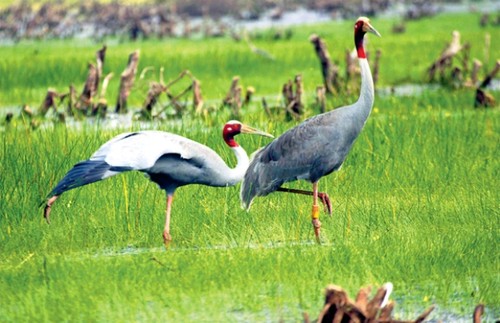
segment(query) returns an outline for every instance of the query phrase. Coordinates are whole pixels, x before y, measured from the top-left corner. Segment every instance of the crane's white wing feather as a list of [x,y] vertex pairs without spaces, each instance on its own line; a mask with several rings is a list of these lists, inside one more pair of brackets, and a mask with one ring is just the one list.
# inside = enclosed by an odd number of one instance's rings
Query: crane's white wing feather
[[128,167],[137,170],[151,168],[162,155],[172,153],[179,154],[182,158],[189,159],[194,155],[204,152],[210,154],[211,149],[196,142],[181,136],[166,132],[158,131],[141,131],[137,132],[120,134],[104,144],[92,155],[91,160],[102,160],[114,167]]

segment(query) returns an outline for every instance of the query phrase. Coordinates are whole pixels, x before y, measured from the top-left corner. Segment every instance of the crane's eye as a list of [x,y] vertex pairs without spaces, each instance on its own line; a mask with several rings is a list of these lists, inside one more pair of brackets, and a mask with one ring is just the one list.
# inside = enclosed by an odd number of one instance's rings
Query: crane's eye
[[232,132],[233,131],[232,127],[228,127],[227,130],[228,132]]

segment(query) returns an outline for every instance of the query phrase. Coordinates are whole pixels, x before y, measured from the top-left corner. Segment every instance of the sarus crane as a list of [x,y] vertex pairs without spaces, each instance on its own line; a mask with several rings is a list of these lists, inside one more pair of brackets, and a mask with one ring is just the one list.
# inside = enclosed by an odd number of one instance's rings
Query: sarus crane
[[[287,131],[260,150],[255,153],[244,177],[240,194],[243,208],[249,209],[253,200],[257,196],[265,196],[275,191],[279,191],[309,195],[313,195],[312,222],[316,238],[319,242],[320,234],[320,229],[318,197],[324,205],[326,210],[331,214],[331,204],[327,193],[318,192],[318,182],[320,178],[340,169],[353,144],[360,133],[371,111],[374,101],[374,84],[364,48],[364,36],[368,31],[380,37],[379,32],[371,25],[367,17],[359,17],[354,25],[354,41],[359,61],[361,78],[361,86],[359,98],[354,104],[336,109],[310,118]],[[310,181],[312,185],[312,192],[281,187],[285,183],[300,179]]]
[[102,145],[89,159],[78,163],[73,167],[48,195],[44,211],[44,218],[50,223],[49,215],[53,204],[61,194],[69,190],[99,181],[124,172],[135,170],[147,174],[152,181],[165,191],[167,196],[165,225],[163,233],[164,242],[167,247],[171,240],[170,229],[170,217],[174,193],[177,188],[189,184],[198,184],[217,187],[233,186],[241,181],[249,164],[249,158],[244,149],[233,138],[240,133],[255,134],[270,137],[274,136],[233,120],[224,125],[222,134],[225,142],[233,151],[237,160],[237,165],[231,169],[215,151],[204,145],[176,134],[159,131],[142,131],[120,134]]

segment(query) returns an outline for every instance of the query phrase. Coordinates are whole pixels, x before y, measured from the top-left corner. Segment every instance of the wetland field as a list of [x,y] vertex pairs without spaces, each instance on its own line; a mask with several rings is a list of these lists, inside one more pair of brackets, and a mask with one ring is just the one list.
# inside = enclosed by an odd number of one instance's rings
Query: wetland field
[[[469,321],[476,304],[485,304],[484,321],[491,322],[500,319],[500,115],[498,107],[474,108],[475,88],[427,80],[427,70],[449,41],[454,30],[460,31],[462,43],[470,43],[469,57],[483,61],[478,78],[482,80],[500,58],[500,27],[492,25],[479,26],[480,13],[444,13],[406,23],[405,33],[393,33],[397,18],[371,18],[382,38],[369,37],[366,47],[372,57],[381,49],[375,103],[371,115],[341,170],[321,179],[320,190],[329,193],[333,208],[332,217],[322,212],[322,243],[316,244],[310,222],[311,198],[277,193],[255,200],[249,213],[240,208],[239,187],[217,188],[191,185],[177,189],[172,212],[171,232],[173,240],[167,251],[162,242],[166,195],[140,173],[130,172],[64,193],[52,207],[51,224],[45,223],[40,205],[50,191],[73,165],[87,158],[115,134],[142,129],[154,129],[177,133],[212,147],[231,167],[237,161],[220,136],[223,124],[234,117],[234,111],[221,105],[234,76],[240,76],[240,85],[256,89],[251,101],[238,112],[239,120],[277,136],[306,118],[318,113],[315,88],[323,83],[319,61],[308,38],[313,32],[326,41],[332,60],[345,69],[345,51],[353,49],[352,21],[336,21],[288,27],[288,38],[274,39],[275,29],[251,32],[252,45],[272,55],[273,59],[255,53],[247,42],[221,38],[122,40],[28,40],[0,44],[0,322],[133,322],[181,321],[300,322],[305,311],[314,320],[324,304],[323,289],[329,284],[341,285],[353,297],[361,286],[394,283],[395,319],[412,319],[433,303],[436,307],[429,317],[430,321]],[[105,96],[111,108],[105,121],[91,117],[75,120],[67,115],[64,123],[51,111],[43,118],[20,113],[24,104],[36,112],[50,87],[62,93],[73,83],[79,95],[86,79],[88,66],[104,43],[107,47],[103,74],[114,73]],[[187,69],[200,81],[206,111],[196,114],[190,107],[181,115],[172,115],[169,109],[154,121],[140,121],[131,115],[142,107],[151,81],[158,81],[161,67],[166,83]],[[140,50],[137,78],[128,100],[129,116],[116,116],[112,112],[118,93],[120,76],[132,51]],[[304,114],[297,120],[284,117],[281,87],[298,74],[302,75]],[[327,111],[355,101],[359,90],[354,79],[352,89],[326,98]],[[240,135],[237,140],[249,154],[270,142],[268,138]],[[498,79],[486,91],[500,102]],[[302,181],[287,184],[291,188],[310,189],[310,184]],[[190,81],[181,80],[172,91],[181,91]],[[272,109],[269,116],[261,106],[263,97]],[[161,95],[156,108],[168,105],[168,98]],[[142,80],[138,75],[148,67]],[[490,46],[484,45],[489,34]]]

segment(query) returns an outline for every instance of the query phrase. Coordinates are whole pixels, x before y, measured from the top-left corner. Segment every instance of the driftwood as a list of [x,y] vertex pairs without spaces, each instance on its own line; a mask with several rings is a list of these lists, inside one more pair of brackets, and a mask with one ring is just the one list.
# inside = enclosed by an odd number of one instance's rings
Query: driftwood
[[189,70],[185,70],[179,74],[177,78],[169,82],[165,87],[166,87],[165,92],[170,101],[169,105],[173,106],[175,111],[177,115],[181,115],[182,114],[185,107],[179,100],[193,89],[193,83],[190,84],[187,88],[183,90],[180,94],[174,95],[169,92],[169,88],[174,84],[181,80],[182,79],[187,76],[191,78],[193,80],[194,78],[190,72]]
[[326,91],[324,86],[318,86],[316,89],[316,104],[319,108],[320,113],[322,113],[326,112]]
[[304,91],[303,86],[302,80],[302,76],[299,74],[300,75],[296,75],[294,80],[295,86],[295,98],[294,96],[295,103],[292,108],[293,111],[299,114],[302,114],[303,112],[302,95]]
[[480,69],[483,65],[482,66],[482,62],[477,59],[474,59],[470,77],[470,79],[465,80],[463,84],[466,87],[477,87],[478,83],[478,74]]
[[21,110],[21,117],[23,117],[32,118],[34,114],[32,109],[31,108],[31,107],[26,104],[24,104]]
[[500,60],[497,60],[495,66],[491,72],[484,79],[476,90],[476,94],[475,98],[474,107],[478,108],[479,107],[492,107],[496,106],[495,98],[484,90],[491,82],[500,69]]
[[68,115],[72,116],[75,108],[75,105],[77,101],[77,97],[76,90],[73,84],[72,83],[69,87],[69,91],[68,92],[61,95],[60,96],[60,100],[61,104],[65,100],[67,100],[67,106],[66,110],[68,114]]
[[51,89],[49,89],[39,109],[39,115],[44,116],[45,116],[50,109],[52,107],[57,114],[57,106],[55,101],[58,96],[58,94],[55,90]]
[[[72,88],[70,88],[69,97],[69,104],[68,113],[72,116],[74,109],[80,112],[84,115],[87,115],[90,110],[92,115],[96,115],[94,113],[98,107],[96,106],[102,104],[102,102],[98,102],[97,105],[94,105],[94,98],[98,90],[105,58],[106,51],[107,47],[103,46],[101,49],[96,52],[96,64],[89,63],[88,70],[88,75],[81,94],[76,102],[73,107],[73,97]],[[101,97],[99,100],[101,101]]]
[[7,112],[5,118],[5,120],[6,124],[10,123],[12,121],[14,114],[11,112]]
[[481,83],[479,86],[480,88],[484,88],[488,86],[491,82],[500,69],[500,60],[497,60],[494,68],[493,69],[485,78]]
[[142,117],[144,117],[148,119],[152,118],[152,111],[155,105],[157,104],[159,96],[166,90],[166,87],[162,84],[158,82],[151,82],[150,85],[145,101],[144,101],[141,113]]
[[130,54],[128,62],[127,67],[122,73],[120,82],[119,93],[116,105],[115,112],[120,113],[127,113],[127,100],[133,86],[137,69],[139,58],[139,49]]
[[196,114],[200,114],[203,110],[203,107],[204,103],[201,91],[201,87],[200,83],[197,79],[193,79],[192,87],[193,91],[193,107]]
[[[193,90],[193,104],[195,109],[199,109],[200,113],[203,106],[203,100],[201,94],[201,89],[199,83],[189,71],[185,70],[178,75],[175,79],[164,85],[163,76],[163,67],[160,73],[159,82],[151,82],[150,85],[147,96],[143,104],[143,107],[140,113],[141,117],[148,119],[156,118],[169,107],[173,107],[177,115],[181,115],[185,109],[185,104],[180,103],[180,99]],[[182,79],[187,76],[193,81],[179,94],[172,94],[170,91],[170,87]],[[165,93],[170,102],[157,113],[153,116],[153,108],[158,102],[159,98],[162,93]],[[144,69],[141,75],[145,73]]]
[[494,107],[496,104],[495,98],[493,96],[482,89],[477,87],[476,92],[474,106],[475,108],[484,107]]
[[234,94],[234,98],[232,108],[232,112],[234,117],[239,118],[240,116],[240,112],[242,105],[242,98],[241,100],[242,92],[242,87],[240,86],[238,86]]
[[94,106],[91,114],[94,116],[98,116],[102,118],[106,116],[108,106],[106,96],[105,96],[107,88],[109,84],[109,82],[113,75],[113,73],[109,73],[103,80],[101,91],[99,97],[98,103]]
[[243,103],[244,105],[248,105],[251,101],[252,97],[255,92],[255,88],[251,86],[250,86],[246,88],[246,92],[244,101]]
[[167,96],[170,100],[170,104],[174,107],[176,114],[177,115],[181,116],[185,107],[185,106],[180,103],[180,99],[192,90],[192,82],[189,86],[180,93],[176,95],[171,94],[168,90],[168,87],[166,91]]
[[235,94],[239,85],[239,80],[240,80],[239,76],[234,76],[231,83],[230,87],[225,97],[222,102],[224,106],[232,106],[234,102],[235,96]]
[[96,52],[96,61],[97,73],[96,86],[96,90],[99,86],[99,83],[102,76],[102,72],[104,64],[106,52],[107,47],[104,45],[101,49]]
[[97,91],[98,78],[98,74],[97,69],[95,65],[89,62],[88,69],[88,73],[86,81],[82,92],[78,100],[75,105],[75,109],[79,111],[86,115],[88,110],[92,108],[92,100],[95,95]]
[[463,47],[460,42],[460,33],[457,31],[452,31],[452,40],[445,48],[442,52],[438,59],[434,62],[431,65],[428,69],[428,76],[430,80],[434,80],[436,73],[439,72],[444,76],[444,71],[447,67],[451,66],[451,59],[461,51]]
[[[389,301],[389,297],[392,291],[392,283],[387,283],[380,287],[377,291],[373,298],[369,299],[371,287],[365,287],[360,289],[355,300],[350,299],[346,291],[339,286],[333,285],[327,286],[325,293],[325,304],[318,317],[317,322],[320,323],[361,322],[385,323],[398,323],[423,322],[435,307],[431,306],[414,320],[396,320],[390,317],[395,305],[394,301]],[[304,315],[304,321],[308,323],[310,322],[309,316],[306,312]]]
[[[285,103],[285,110],[287,119],[290,120],[292,119],[299,120],[303,112],[302,95],[303,91],[302,78],[300,74],[296,75],[293,82],[290,80],[283,85],[282,92]],[[294,84],[295,86],[295,93],[294,90]]]
[[326,43],[317,35],[313,33],[309,39],[314,46],[317,55],[320,61],[323,79],[325,88],[327,93],[332,94],[337,92],[340,88],[340,84],[338,79],[339,73],[339,68],[331,60],[330,55],[327,49]]
[[[393,287],[391,283],[387,283],[378,289],[374,296],[370,300],[371,287],[364,287],[359,290],[355,300],[350,299],[347,293],[342,287],[335,285],[328,285],[325,291],[325,300],[324,305],[318,316],[317,320],[311,321],[319,323],[339,323],[343,322],[358,323],[423,323],[436,306],[432,305],[413,320],[401,320],[392,318],[391,316],[395,306],[395,302],[389,299]],[[474,323],[481,323],[481,317],[484,313],[484,305],[480,304],[475,307],[472,317]],[[311,319],[308,313],[303,313],[303,322],[310,323]]]
[[229,91],[228,92],[222,102],[223,106],[226,106],[231,108],[233,116],[237,118],[238,117],[240,116],[240,110],[242,106],[241,94],[242,90],[241,86],[239,84],[239,80],[240,80],[239,76],[235,76],[232,80]]

